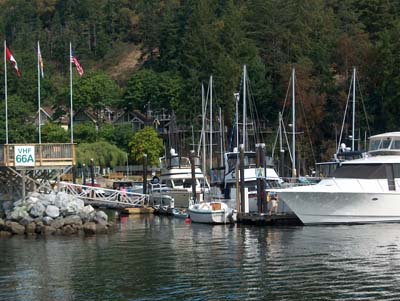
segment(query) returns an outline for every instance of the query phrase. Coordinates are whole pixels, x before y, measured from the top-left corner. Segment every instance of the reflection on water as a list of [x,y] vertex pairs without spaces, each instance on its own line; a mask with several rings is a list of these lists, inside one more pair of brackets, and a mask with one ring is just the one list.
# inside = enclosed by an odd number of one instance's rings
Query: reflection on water
[[83,237],[52,237],[44,239],[14,237],[7,240],[0,240],[0,300],[248,300],[400,300],[400,254],[399,249],[400,224],[309,227],[251,227],[236,225],[213,226],[198,224],[186,224],[184,220],[150,215],[139,215],[122,218],[117,233],[87,238]]

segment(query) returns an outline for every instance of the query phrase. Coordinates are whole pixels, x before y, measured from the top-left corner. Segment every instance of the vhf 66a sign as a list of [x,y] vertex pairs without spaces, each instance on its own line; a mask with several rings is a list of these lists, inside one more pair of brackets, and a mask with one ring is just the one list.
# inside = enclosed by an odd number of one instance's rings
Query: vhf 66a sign
[[31,166],[31,167],[35,166],[35,147],[33,146],[15,146],[15,150],[14,154],[15,158],[14,157],[15,166]]

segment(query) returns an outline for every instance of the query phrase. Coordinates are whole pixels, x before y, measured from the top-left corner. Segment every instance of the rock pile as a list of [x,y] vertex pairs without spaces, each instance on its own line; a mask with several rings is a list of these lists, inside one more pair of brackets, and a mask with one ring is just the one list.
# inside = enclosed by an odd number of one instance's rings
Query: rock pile
[[90,205],[85,206],[82,200],[63,192],[47,194],[41,194],[33,192],[24,200],[20,200],[15,202],[7,201],[0,201],[0,237],[7,237],[15,234],[38,235],[36,234],[47,235],[58,234],[67,235],[83,233],[88,235],[92,235],[98,233],[107,233],[112,225],[108,220],[108,216],[102,211],[97,211]]

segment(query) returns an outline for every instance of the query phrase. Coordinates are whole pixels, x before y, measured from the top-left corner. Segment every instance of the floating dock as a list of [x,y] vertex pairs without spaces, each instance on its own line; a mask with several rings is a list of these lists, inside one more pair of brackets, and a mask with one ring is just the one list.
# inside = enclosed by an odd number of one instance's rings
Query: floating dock
[[150,207],[138,207],[136,208],[125,208],[121,210],[121,213],[124,214],[153,214],[154,210],[154,208]]
[[299,218],[295,214],[289,213],[274,214],[270,215],[267,213],[260,213],[262,214],[254,213],[238,213],[237,218],[237,222],[242,224],[255,225],[263,226],[270,225],[268,226],[297,225],[303,225]]

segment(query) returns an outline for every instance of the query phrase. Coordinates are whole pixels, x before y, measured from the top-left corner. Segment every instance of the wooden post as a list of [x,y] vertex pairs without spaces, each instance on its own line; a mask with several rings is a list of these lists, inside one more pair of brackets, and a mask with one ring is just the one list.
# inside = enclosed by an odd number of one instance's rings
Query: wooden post
[[244,146],[242,143],[239,148],[240,148],[240,152],[239,156],[240,160],[239,166],[240,172],[240,191],[241,207],[241,212],[245,212],[245,189],[244,185],[245,183],[244,178],[245,180],[244,167]]
[[21,177],[22,185],[22,200],[25,200],[26,194],[26,183],[25,181],[26,177],[25,170],[21,170],[22,179]]
[[92,158],[90,161],[90,169],[91,183],[92,187],[93,187],[95,183],[93,182],[95,182],[94,171],[94,162]]
[[86,185],[86,165],[84,164],[82,164],[82,185]]
[[147,158],[147,154],[144,154],[143,157],[143,194],[146,194],[147,192],[147,163],[148,165]]
[[260,144],[256,144],[256,168],[257,172],[256,173],[257,193],[257,207],[258,213],[261,213],[262,211],[262,200],[263,196],[262,185],[262,178],[260,172],[262,170],[261,159],[261,146]]
[[189,158],[190,158],[191,169],[192,191],[192,196],[193,204],[197,203],[196,202],[196,185],[195,168],[195,152],[192,150],[191,149]]
[[263,171],[263,177],[261,181],[261,189],[260,187],[261,193],[261,205],[259,209],[259,213],[267,212],[266,211],[266,182],[265,182],[267,174],[266,168],[265,153],[265,145],[263,142],[260,146],[260,164]]
[[74,163],[72,166],[72,180],[73,184],[76,184],[76,166]]

